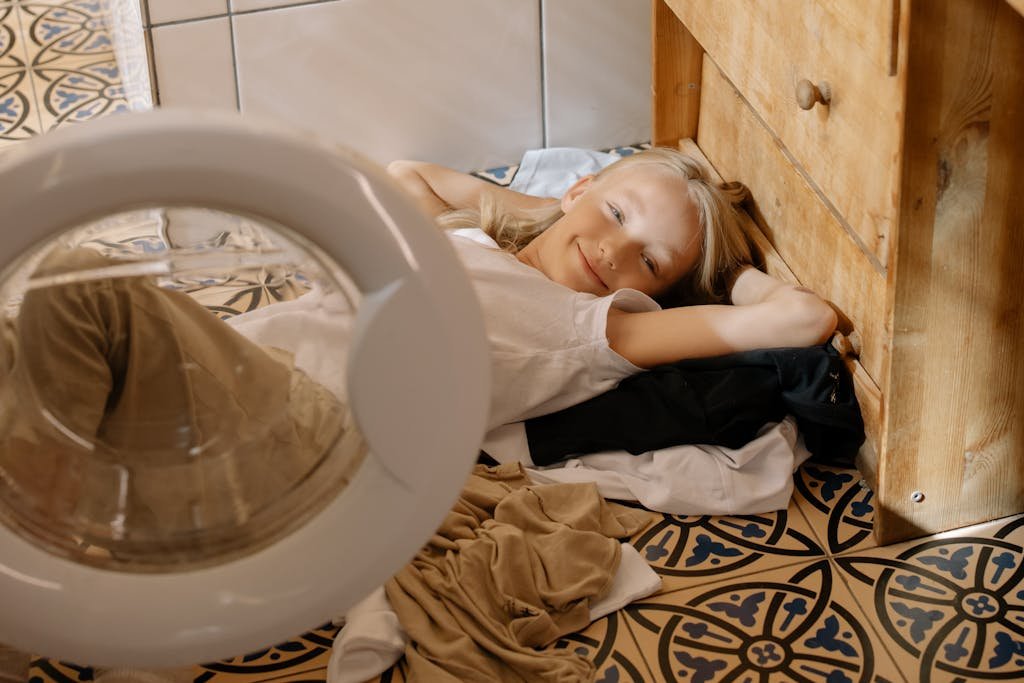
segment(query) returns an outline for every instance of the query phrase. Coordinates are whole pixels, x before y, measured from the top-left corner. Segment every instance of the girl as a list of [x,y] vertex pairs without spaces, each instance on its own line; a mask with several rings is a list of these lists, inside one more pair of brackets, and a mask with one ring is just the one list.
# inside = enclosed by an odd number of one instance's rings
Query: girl
[[[493,239],[491,250],[457,236],[452,240],[480,295],[493,356],[492,426],[556,411],[609,389],[625,376],[660,364],[760,348],[815,345],[829,338],[837,318],[831,307],[811,291],[780,282],[750,266],[751,254],[732,205],[737,192],[714,185],[697,162],[675,150],[659,148],[626,157],[596,174],[581,178],[559,199],[528,196],[428,162],[392,161],[387,170],[443,228],[478,226]],[[653,300],[682,296],[706,303],[663,309]]]

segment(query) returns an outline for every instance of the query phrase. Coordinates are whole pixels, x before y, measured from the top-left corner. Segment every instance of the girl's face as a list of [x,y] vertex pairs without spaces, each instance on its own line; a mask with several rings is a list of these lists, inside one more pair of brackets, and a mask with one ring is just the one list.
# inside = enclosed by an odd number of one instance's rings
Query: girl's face
[[633,288],[654,297],[662,293],[693,268],[700,251],[700,231],[696,207],[689,197],[687,181],[667,170],[648,165],[637,165],[609,172],[597,178],[589,176],[578,181],[561,199],[564,215],[516,255],[521,261],[539,269],[550,279],[574,290],[602,296],[623,288]]

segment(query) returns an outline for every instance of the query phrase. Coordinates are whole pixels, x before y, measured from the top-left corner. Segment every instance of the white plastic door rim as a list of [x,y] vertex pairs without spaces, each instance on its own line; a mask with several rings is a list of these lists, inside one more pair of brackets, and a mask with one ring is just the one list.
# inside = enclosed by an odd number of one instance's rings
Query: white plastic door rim
[[8,277],[20,256],[77,226],[133,208],[195,206],[246,216],[286,228],[343,270],[361,300],[350,349],[332,349],[326,353],[350,353],[347,401],[370,450],[347,487],[289,534],[258,550],[186,570],[133,572],[90,566],[47,550],[0,523],[0,641],[30,652],[90,665],[164,667],[224,659],[267,647],[339,615],[397,571],[435,530],[457,495],[483,438],[489,394],[487,349],[478,305],[467,278],[446,240],[378,168],[353,154],[282,127],[228,114],[164,111],[104,118],[20,144],[0,157],[0,200],[7,228],[0,235],[0,270]]

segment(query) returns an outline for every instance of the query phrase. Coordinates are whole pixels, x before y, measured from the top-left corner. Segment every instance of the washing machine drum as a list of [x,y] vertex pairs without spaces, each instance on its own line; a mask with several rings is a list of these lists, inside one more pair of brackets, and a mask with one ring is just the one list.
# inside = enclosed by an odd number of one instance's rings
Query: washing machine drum
[[172,666],[232,657],[276,643],[341,614],[408,562],[453,504],[483,438],[488,400],[488,365],[482,319],[467,278],[446,240],[380,169],[350,153],[282,128],[229,115],[162,111],[106,118],[19,145],[0,156],[0,307],[0,641],[31,652],[92,665]]

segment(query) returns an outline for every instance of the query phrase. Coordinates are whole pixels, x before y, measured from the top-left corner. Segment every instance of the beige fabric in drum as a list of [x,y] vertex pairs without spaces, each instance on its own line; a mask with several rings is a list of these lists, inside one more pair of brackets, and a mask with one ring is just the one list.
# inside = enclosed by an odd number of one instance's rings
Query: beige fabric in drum
[[[48,286],[27,292],[16,320],[4,328],[1,405],[0,462],[8,486],[15,481],[22,499],[42,508],[39,513],[56,519],[119,520],[139,539],[157,540],[205,528],[241,526],[303,482],[340,436],[354,431],[350,413],[332,394],[293,366],[290,354],[252,343],[184,294],[159,287],[151,278],[133,277]],[[121,263],[86,249],[53,252],[35,274],[46,276]],[[354,473],[366,451],[360,444],[344,464],[346,480]],[[131,484],[127,488],[116,480],[120,474]],[[89,460],[101,464],[97,467],[82,467]],[[246,539],[228,540],[238,546]]]

